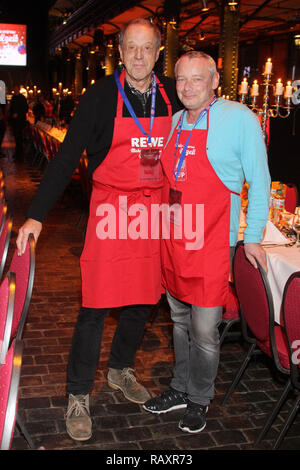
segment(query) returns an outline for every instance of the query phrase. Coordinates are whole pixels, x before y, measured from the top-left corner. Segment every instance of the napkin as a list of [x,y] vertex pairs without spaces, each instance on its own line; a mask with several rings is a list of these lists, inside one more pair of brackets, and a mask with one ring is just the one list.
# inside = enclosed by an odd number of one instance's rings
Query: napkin
[[268,219],[264,232],[263,239],[261,243],[266,245],[267,244],[275,244],[273,243],[280,244],[284,244],[289,243],[290,240],[286,238],[274,224],[269,220]]

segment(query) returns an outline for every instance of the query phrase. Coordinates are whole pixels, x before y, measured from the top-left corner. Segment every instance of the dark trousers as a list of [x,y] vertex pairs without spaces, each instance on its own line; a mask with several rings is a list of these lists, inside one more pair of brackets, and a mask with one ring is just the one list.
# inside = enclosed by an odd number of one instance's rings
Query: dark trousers
[[[78,316],[73,337],[68,363],[67,372],[67,393],[75,395],[81,394],[85,395],[89,393],[93,385],[94,379],[100,356],[101,342],[105,319],[110,309],[95,309],[82,307]],[[112,342],[108,366],[115,369],[121,369],[132,366],[135,359],[135,355],[141,341],[146,324],[151,314],[151,306],[147,305],[135,305],[124,307],[121,312]]]

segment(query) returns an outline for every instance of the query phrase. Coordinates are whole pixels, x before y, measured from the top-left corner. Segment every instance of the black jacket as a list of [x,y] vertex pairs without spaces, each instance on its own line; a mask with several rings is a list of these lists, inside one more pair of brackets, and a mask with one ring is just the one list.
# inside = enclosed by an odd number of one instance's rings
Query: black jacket
[[[114,129],[114,120],[116,113],[118,91],[113,75],[101,79],[88,89],[81,98],[70,124],[67,134],[54,159],[49,163],[41,183],[26,216],[42,222],[71,179],[74,171],[77,167],[83,151],[86,150],[89,163],[88,169],[90,178],[93,172],[101,163],[109,152],[112,141]],[[131,92],[125,80],[125,92],[135,112],[138,117],[150,117],[151,94],[148,98],[145,111],[138,97]],[[181,106],[176,96],[175,85],[173,79],[166,77],[158,77],[163,85],[172,105],[173,114],[179,110]],[[156,116],[164,116],[168,114],[166,105],[158,88],[156,98]],[[123,117],[129,117],[130,115],[124,103],[123,108]]]

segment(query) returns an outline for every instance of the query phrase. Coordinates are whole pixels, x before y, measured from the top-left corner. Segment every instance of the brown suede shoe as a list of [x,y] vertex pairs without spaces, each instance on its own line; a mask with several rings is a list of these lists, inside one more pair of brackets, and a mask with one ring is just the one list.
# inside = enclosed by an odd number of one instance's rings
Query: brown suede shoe
[[108,377],[108,384],[111,388],[118,389],[122,391],[126,399],[130,401],[135,403],[142,404],[146,402],[151,397],[149,393],[144,386],[137,382],[136,378],[133,373],[133,369],[129,368],[120,369],[115,369],[109,368]]
[[85,441],[91,438],[92,434],[92,422],[90,417],[89,404],[89,395],[75,395],[70,394],[69,397],[68,407],[66,415],[66,426],[67,432],[72,439],[79,441]]

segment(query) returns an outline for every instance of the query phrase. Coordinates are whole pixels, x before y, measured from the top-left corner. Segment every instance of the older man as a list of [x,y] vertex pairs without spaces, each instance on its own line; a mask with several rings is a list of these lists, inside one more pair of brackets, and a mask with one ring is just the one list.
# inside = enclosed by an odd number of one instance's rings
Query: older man
[[[17,245],[21,254],[24,250],[28,235],[31,231],[37,240],[42,227],[42,221],[70,179],[84,149],[86,148],[93,185],[85,244],[81,258],[82,288],[82,307],[77,320],[68,365],[67,390],[69,397],[67,415],[67,430],[72,439],[84,441],[90,438],[92,433],[89,409],[89,396],[97,366],[105,317],[111,308],[123,307],[113,340],[109,362],[108,382],[111,387],[122,391],[128,400],[143,404],[150,396],[147,390],[137,382],[131,368],[147,321],[151,312],[150,306],[157,303],[161,294],[160,240],[141,236],[136,232],[130,235],[129,226],[138,207],[145,208],[150,215],[151,204],[161,204],[162,172],[160,165],[160,154],[171,127],[172,111],[180,109],[175,93],[175,87],[172,80],[162,76],[160,81],[152,70],[159,56],[160,44],[160,32],[149,20],[137,19],[124,26],[121,32],[119,50],[125,68],[120,75],[116,70],[114,75],[100,80],[83,95],[62,146],[48,168],[46,174],[28,213],[29,218],[19,232]],[[118,216],[109,224],[106,218],[110,209]]]
[[170,236],[162,240],[162,257],[163,279],[174,325],[175,364],[170,389],[144,403],[144,408],[153,413],[163,413],[184,407],[185,413],[179,424],[179,428],[190,433],[200,432],[205,427],[207,408],[214,395],[214,384],[219,362],[219,326],[228,290],[230,260],[236,243],[239,224],[240,200],[239,195],[245,178],[249,185],[249,202],[245,235],[245,253],[250,262],[256,267],[257,260],[266,270],[266,255],[260,244],[264,227],[267,220],[270,179],[267,163],[265,144],[257,118],[245,105],[215,97],[214,90],[218,87],[219,79],[215,63],[211,57],[201,52],[188,52],[176,62],[175,70],[177,93],[186,109],[174,115],[172,130],[162,157],[162,163],[167,179],[164,201],[171,206],[169,212]]

